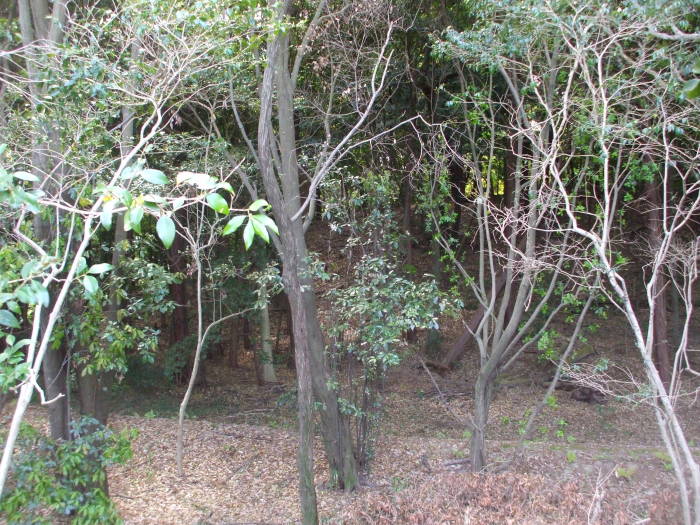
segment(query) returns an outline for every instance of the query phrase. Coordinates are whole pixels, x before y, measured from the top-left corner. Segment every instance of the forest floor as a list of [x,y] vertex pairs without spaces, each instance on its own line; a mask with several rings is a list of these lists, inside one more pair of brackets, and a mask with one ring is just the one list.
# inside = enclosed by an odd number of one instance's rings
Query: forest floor
[[[473,476],[464,471],[469,439],[462,421],[470,414],[475,356],[469,354],[458,369],[444,376],[428,375],[414,353],[392,372],[383,391],[383,413],[370,467],[356,493],[344,494],[326,488],[327,472],[320,440],[316,444],[319,509],[325,523],[648,523],[671,524],[678,522],[675,495],[675,479],[650,408],[614,399],[598,406],[573,400],[568,392],[556,391],[556,403],[548,404],[537,421],[533,435],[520,449],[520,433],[532,405],[544,395],[543,381],[548,373],[531,355],[503,381],[493,402],[488,433],[488,456],[492,472],[507,464],[500,475]],[[176,414],[181,388],[140,392],[126,386],[115,398],[113,428],[138,428],[133,459],[109,472],[110,490],[127,524],[293,524],[299,517],[297,497],[295,410],[290,401],[294,386],[294,373],[280,365],[277,386],[258,386],[251,365],[231,370],[224,361],[208,365],[208,386],[196,389],[186,426],[185,479],[178,478],[175,467]],[[613,317],[601,324],[600,336],[590,341],[594,351],[634,373],[634,352],[621,319]],[[683,399],[678,406],[693,446],[700,444],[700,408],[693,399]],[[45,426],[44,410],[35,406],[30,413],[31,422]],[[444,397],[440,398],[432,381],[436,382]]]
[[[426,348],[421,341],[405,349],[403,363],[391,371],[382,391],[382,411],[369,470],[363,475],[360,489],[348,494],[328,489],[327,470],[320,439],[316,440],[316,473],[320,513],[324,523],[511,524],[598,523],[671,525],[678,522],[675,478],[650,407],[610,397],[605,404],[590,404],[573,400],[569,392],[555,391],[556,401],[546,404],[528,441],[521,445],[521,432],[530,410],[543,398],[550,369],[529,353],[501,381],[490,411],[487,446],[489,474],[477,475],[465,471],[469,437],[464,423],[472,411],[473,384],[479,359],[472,347],[456,369],[442,376],[425,372],[420,359],[435,358],[458,338],[468,311],[462,319],[446,319],[441,323],[442,349]],[[110,492],[127,524],[289,524],[299,520],[296,463],[296,413],[294,405],[295,375],[283,365],[277,367],[278,385],[258,386],[250,357],[242,356],[241,367],[232,370],[224,357],[206,362],[207,385],[198,387],[190,401],[185,430],[185,479],[178,478],[175,465],[176,414],[185,387],[160,386],[151,376],[122,386],[113,398],[111,427],[138,429],[132,460],[109,471]],[[610,359],[612,375],[642,377],[631,336],[622,317],[611,311],[608,319],[591,320],[600,326],[578,353]],[[349,276],[351,264],[341,253],[342,243],[323,232],[315,232],[319,251],[332,271]],[[677,406],[692,446],[700,456],[700,402],[693,397],[680,398]],[[33,405],[27,419],[38,426],[46,426],[45,409]],[[336,284],[318,283],[321,315],[330,310],[323,293]],[[6,421],[12,407],[7,405],[1,419]],[[416,261],[418,267],[429,267],[430,261]],[[688,378],[687,390],[699,387]],[[700,348],[700,341],[692,340],[690,347]]]

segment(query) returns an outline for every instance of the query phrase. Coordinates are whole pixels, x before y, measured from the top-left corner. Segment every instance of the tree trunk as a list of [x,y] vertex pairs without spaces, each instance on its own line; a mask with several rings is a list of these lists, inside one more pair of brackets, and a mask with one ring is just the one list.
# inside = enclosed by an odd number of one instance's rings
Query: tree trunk
[[277,381],[273,364],[272,345],[270,326],[270,319],[268,303],[266,302],[264,307],[260,311],[261,343],[261,347],[259,359],[261,371],[261,378],[263,383],[272,383]]
[[[357,465],[353,451],[349,428],[346,419],[341,415],[336,392],[329,387],[329,376],[325,353],[325,346],[318,319],[316,300],[312,281],[308,276],[310,271],[306,262],[308,257],[301,224],[297,221],[287,232],[281,231],[283,244],[297,246],[292,254],[283,249],[283,278],[290,303],[295,344],[295,353],[303,352],[307,354],[311,373],[310,380],[316,400],[320,403],[321,429],[329,464],[331,485],[348,491],[354,489],[357,484]],[[297,367],[297,375],[301,381],[300,371]],[[295,361],[298,368],[299,359]]]
[[239,321],[235,319],[229,324],[229,367],[233,369],[239,368],[239,341],[240,335],[238,325],[239,327]]
[[[312,472],[313,460],[310,447],[305,446],[305,433],[311,424],[311,399],[306,397],[311,388],[320,405],[321,429],[329,463],[331,483],[350,491],[357,485],[357,468],[347,423],[340,412],[336,393],[329,386],[330,379],[325,360],[325,348],[319,322],[313,284],[310,272],[302,217],[292,221],[300,206],[300,187],[294,119],[294,88],[290,72],[289,55],[290,37],[288,33],[270,33],[267,46],[268,60],[260,88],[260,114],[258,126],[258,161],[267,197],[272,206],[280,233],[278,245],[283,267],[282,276],[292,313],[299,397],[300,435],[299,458],[303,507],[315,500],[315,492],[308,476]],[[292,6],[290,1],[277,5],[276,15],[281,21]],[[275,135],[272,113],[273,105],[277,110],[277,131]],[[316,523],[316,519],[308,521],[305,509],[305,523]]]
[[[672,371],[670,346],[669,342],[667,304],[668,304],[667,279],[666,275],[660,271],[652,289],[653,299],[653,359],[665,387],[668,388],[670,384]],[[647,187],[647,196],[649,207],[647,214],[647,222],[650,233],[649,239],[650,245],[654,250],[660,245],[663,235],[663,219],[660,211],[664,204],[657,184],[651,183]]]
[[[171,296],[176,304],[172,316],[172,320],[170,336],[170,346],[174,345],[183,340],[189,333],[188,313],[187,309],[188,299],[187,282],[183,276],[181,282],[172,284],[171,287]],[[176,235],[172,245],[168,253],[168,260],[171,271],[181,273],[186,272],[186,249],[185,242],[180,235]]]
[[[93,374],[79,374],[79,394],[81,414],[92,417],[103,425],[107,424],[109,413],[107,396],[114,380],[114,371],[108,370],[100,370]],[[124,213],[119,213],[116,217],[113,251],[111,263],[113,272],[118,272],[121,260],[123,256],[122,245],[127,238],[127,233],[124,227]],[[131,109],[122,108],[122,125],[120,151],[122,157],[126,156],[130,150],[134,134],[134,113]],[[120,306],[120,301],[117,288],[113,285],[109,292],[109,303],[105,310],[106,322],[116,323],[118,319],[118,313]],[[132,50],[132,54],[137,54],[137,50]]]
[[58,348],[47,351],[42,364],[42,369],[44,384],[44,390],[47,400],[56,399],[48,407],[51,438],[58,440],[66,440],[70,439],[69,427],[70,423],[70,409],[68,395],[68,355],[65,345],[61,344]]
[[470,442],[470,449],[471,467],[473,472],[480,472],[486,467],[486,447],[485,438],[493,385],[493,378],[486,367],[479,375],[475,386],[474,405],[474,426]]

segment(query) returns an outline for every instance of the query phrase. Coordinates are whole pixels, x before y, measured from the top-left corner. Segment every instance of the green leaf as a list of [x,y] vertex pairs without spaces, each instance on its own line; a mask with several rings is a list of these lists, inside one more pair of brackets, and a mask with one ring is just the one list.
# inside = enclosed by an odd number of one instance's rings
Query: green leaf
[[110,211],[105,210],[100,213],[100,222],[103,228],[107,229],[108,231],[111,227],[112,219],[112,215],[111,211]]
[[0,156],[2,156],[6,150],[7,148],[7,144],[3,144],[5,143],[1,144],[0,145]]
[[260,222],[265,225],[268,229],[272,231],[279,236],[279,231],[277,226],[273,219],[268,216],[261,214],[256,214],[254,217]]
[[85,258],[86,257],[81,257],[78,261],[78,265],[76,269],[76,272],[78,275],[84,272],[87,268],[87,262]]
[[259,199],[255,201],[249,206],[249,210],[253,212],[257,212],[259,210],[264,207],[268,207],[270,206],[268,202],[263,199]]
[[216,185],[217,189],[218,188],[224,189],[230,193],[233,194],[235,193],[230,183],[226,182],[222,182]]
[[143,200],[148,203],[152,203],[161,204],[165,202],[166,200],[165,198],[159,195],[153,194],[148,194],[143,196]]
[[210,190],[216,187],[217,184],[215,179],[203,173],[198,173],[186,171],[177,173],[176,178],[176,184],[187,183],[195,186],[203,190]]
[[14,314],[6,310],[0,310],[0,324],[12,328],[20,328],[20,324]]
[[140,171],[141,167],[137,165],[133,164],[123,169],[120,177],[127,180],[132,179],[138,175]]
[[[133,201],[133,197],[129,191],[123,188],[115,188],[111,188],[113,193],[119,200],[122,203],[127,207],[130,207]],[[106,202],[105,207],[109,204]],[[113,201],[108,201],[111,202]]]
[[20,272],[20,274],[23,279],[27,279],[35,270],[38,265],[38,262],[36,261],[31,260],[24,264]]
[[94,276],[87,275],[82,278],[82,283],[84,287],[88,294],[92,295],[99,289],[99,285],[97,280]]
[[30,288],[27,286],[21,286],[15,290],[15,295],[18,300],[23,303],[28,304],[36,304],[36,299]]
[[44,307],[48,307],[50,299],[48,291],[46,287],[42,285],[40,281],[35,280],[31,281],[29,286],[34,294],[35,300],[42,304]]
[[158,185],[162,185],[167,184],[168,180],[167,176],[163,172],[159,170],[151,169],[146,169],[141,172],[141,177],[147,181],[153,184]]
[[128,217],[130,225],[137,233],[141,233],[140,223],[144,215],[144,209],[138,205],[137,207],[131,208],[128,213]]
[[234,233],[242,224],[247,217],[244,215],[240,215],[232,218],[225,226],[222,231],[222,235],[228,235]]
[[266,228],[264,224],[257,220],[255,215],[251,217],[251,221],[256,234],[260,237],[267,243],[269,243],[269,235]]
[[31,182],[37,182],[39,181],[39,177],[31,173],[24,171],[20,171],[13,173],[13,176],[18,179]]
[[252,244],[255,235],[255,231],[251,220],[249,220],[244,229],[243,236],[244,244],[247,251]]
[[40,212],[39,203],[36,197],[30,193],[26,192],[20,188],[17,188],[16,191],[17,196],[27,207],[31,212],[37,214]]
[[691,79],[685,83],[683,90],[684,93],[688,99],[692,99],[700,97],[700,79]]
[[218,213],[225,215],[229,215],[229,207],[227,202],[222,196],[217,193],[211,193],[206,196],[206,200],[210,207]]
[[166,249],[171,247],[175,237],[176,230],[174,222],[169,216],[164,215],[160,217],[156,225],[156,229],[158,236],[163,243]]
[[[699,74],[700,76],[700,57],[698,58],[697,58],[692,68],[692,72],[695,74]],[[1,152],[0,154],[1,156]]]
[[94,265],[89,268],[88,273],[93,274],[102,274],[109,271],[113,269],[112,265],[108,263],[100,263]]

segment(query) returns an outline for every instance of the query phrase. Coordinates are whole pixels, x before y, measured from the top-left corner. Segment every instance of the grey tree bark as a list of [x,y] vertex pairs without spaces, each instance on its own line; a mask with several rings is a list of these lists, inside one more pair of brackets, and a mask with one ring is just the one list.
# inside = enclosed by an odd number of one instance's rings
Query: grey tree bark
[[[331,483],[350,491],[357,485],[357,470],[348,425],[340,412],[336,394],[328,385],[329,376],[325,355],[325,347],[318,317],[314,288],[309,266],[303,219],[295,217],[301,206],[300,185],[296,153],[296,140],[294,122],[294,72],[290,68],[290,33],[272,33],[268,41],[267,50],[268,60],[260,87],[261,107],[258,129],[257,157],[267,197],[272,206],[280,234],[278,245],[283,267],[282,272],[284,287],[290,301],[297,367],[300,438],[299,458],[301,499],[305,523],[315,523],[315,491],[313,487],[313,459],[311,455],[312,434],[313,396],[319,402],[322,434],[331,473]],[[283,20],[291,10],[292,2],[288,1],[275,8],[278,19]],[[273,107],[276,111],[276,127],[273,119]]]
[[[67,14],[67,3],[63,1],[54,1],[51,9],[47,0],[18,0],[19,21],[23,44],[34,51],[40,46],[34,46],[39,42],[48,49],[61,43]],[[62,345],[57,349],[48,351],[42,365],[42,372],[47,398],[56,400],[48,405],[51,434],[54,439],[69,439],[70,408],[68,401],[67,371],[68,365],[66,348]],[[48,121],[42,121],[33,136],[32,164],[34,172],[40,178],[36,185],[49,195],[54,195],[61,190],[62,166],[59,153],[60,143],[58,132]],[[33,60],[27,60],[27,70],[33,107],[42,98],[47,88],[41,81],[41,76]],[[52,219],[36,214],[34,220],[34,228],[38,238],[48,246],[55,237],[57,225],[52,223]],[[47,319],[43,319],[41,334],[45,332]],[[50,303],[48,309],[53,308]]]

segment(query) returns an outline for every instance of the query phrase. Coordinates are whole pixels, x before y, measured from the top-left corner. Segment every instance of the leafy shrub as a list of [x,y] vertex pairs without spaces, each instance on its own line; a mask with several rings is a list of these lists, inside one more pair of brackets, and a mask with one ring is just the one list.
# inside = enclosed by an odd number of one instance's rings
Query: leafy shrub
[[69,517],[71,524],[76,525],[121,523],[114,505],[106,493],[106,468],[112,465],[126,462],[131,456],[131,441],[135,436],[135,431],[126,431],[116,434],[93,419],[86,417],[71,423],[71,441],[57,441],[43,435],[29,425],[23,425],[18,442],[20,452],[16,457],[12,474],[12,485],[0,502],[0,509],[9,524],[44,523],[55,523],[59,515]]
[[[171,383],[180,384],[187,380],[186,368],[188,364],[193,357],[197,346],[197,334],[191,334],[180,341],[172,345],[166,350],[164,358],[163,369],[164,375]],[[203,344],[201,360],[204,360],[209,353],[222,341],[220,328],[215,326],[210,332]]]

